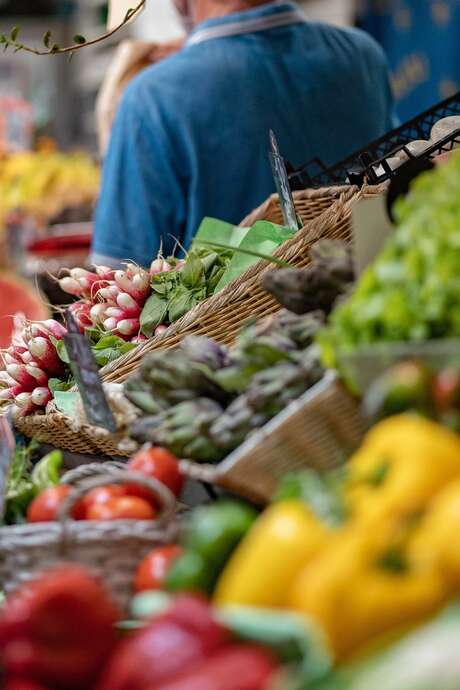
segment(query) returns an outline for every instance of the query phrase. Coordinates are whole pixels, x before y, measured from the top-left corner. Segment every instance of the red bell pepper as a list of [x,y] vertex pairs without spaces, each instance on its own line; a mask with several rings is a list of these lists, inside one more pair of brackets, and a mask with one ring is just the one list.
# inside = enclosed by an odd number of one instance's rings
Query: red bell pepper
[[49,690],[44,686],[28,679],[20,678],[13,678],[8,680],[3,687],[3,690]]
[[175,679],[163,684],[154,684],[145,690],[264,690],[279,665],[273,654],[267,649],[251,644],[231,644],[215,653],[212,657],[193,670],[186,672]]
[[7,678],[22,677],[57,688],[76,689],[81,690],[95,682],[115,643],[114,625],[119,618],[119,613],[100,583],[79,566],[65,566],[46,573],[39,579],[25,585],[7,601],[0,617],[0,655]]
[[98,690],[144,690],[154,688],[175,677],[186,669],[191,669],[201,664],[214,653],[229,642],[231,635],[227,630],[213,619],[211,607],[205,600],[190,596],[179,596],[170,609],[146,628],[124,641],[110,662]]

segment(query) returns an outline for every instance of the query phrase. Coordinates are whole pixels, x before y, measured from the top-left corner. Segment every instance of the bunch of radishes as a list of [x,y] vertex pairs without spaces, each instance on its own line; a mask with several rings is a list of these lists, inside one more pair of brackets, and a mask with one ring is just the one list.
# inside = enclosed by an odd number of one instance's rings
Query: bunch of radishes
[[[125,340],[133,342],[140,342],[146,339],[140,332],[140,316],[146,301],[151,294],[151,275],[174,270],[169,263],[160,258],[154,261],[149,272],[132,263],[125,264],[125,270],[114,270],[104,266],[96,266],[93,272],[78,267],[69,271],[69,275],[60,279],[59,284],[62,290],[71,295],[81,299],[70,305],[69,310],[73,315],[81,329],[94,328],[100,331],[121,337]],[[167,328],[163,325],[158,327],[156,333],[160,333]]]
[[54,320],[50,319],[45,321],[27,323],[23,320],[13,335],[11,346],[0,354],[4,368],[0,372],[0,402],[9,402],[13,404],[13,413],[19,416],[25,416],[44,408],[53,397],[48,385],[50,378],[59,377],[65,375],[65,366],[59,357],[52,339],[59,340],[68,332],[61,324]]

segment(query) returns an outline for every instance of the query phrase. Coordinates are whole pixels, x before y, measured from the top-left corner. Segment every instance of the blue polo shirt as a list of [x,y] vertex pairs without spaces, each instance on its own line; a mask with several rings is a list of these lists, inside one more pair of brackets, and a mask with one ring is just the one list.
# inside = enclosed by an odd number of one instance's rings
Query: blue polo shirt
[[203,22],[192,33],[186,46],[177,54],[143,71],[127,88],[117,114],[104,167],[102,189],[96,213],[92,257],[101,263],[114,263],[123,258],[147,266],[161,248],[166,256],[179,244],[187,249],[203,217],[212,216],[236,224],[275,190],[268,157],[269,130],[274,129],[282,154],[297,167],[315,156],[330,165],[392,128],[393,107],[386,62],[382,51],[369,36],[355,29],[343,29],[303,20],[296,15],[290,23],[260,30],[260,20],[268,19],[268,27],[284,13],[299,12],[295,4],[276,1],[250,10]]

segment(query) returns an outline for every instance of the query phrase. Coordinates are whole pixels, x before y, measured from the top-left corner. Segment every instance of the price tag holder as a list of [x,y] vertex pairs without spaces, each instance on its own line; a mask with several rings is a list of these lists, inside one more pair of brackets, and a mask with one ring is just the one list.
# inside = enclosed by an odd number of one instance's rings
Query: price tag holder
[[5,501],[8,479],[14,455],[16,445],[12,421],[11,412],[0,417],[0,519],[3,518],[5,509]]
[[393,232],[393,227],[387,214],[385,194],[376,196],[364,197],[353,206],[352,215],[352,244],[356,276],[359,277],[366,268],[375,258]]
[[273,175],[279,198],[283,216],[284,224],[286,227],[295,232],[299,229],[299,225],[297,217],[284,159],[280,154],[278,144],[274,132],[270,129],[270,145],[271,149],[269,155]]
[[105,394],[97,365],[88,339],[80,331],[74,319],[70,313],[66,311],[66,320],[68,332],[64,339],[72,371],[78,386],[89,423],[107,430],[112,433],[117,432],[117,426]]

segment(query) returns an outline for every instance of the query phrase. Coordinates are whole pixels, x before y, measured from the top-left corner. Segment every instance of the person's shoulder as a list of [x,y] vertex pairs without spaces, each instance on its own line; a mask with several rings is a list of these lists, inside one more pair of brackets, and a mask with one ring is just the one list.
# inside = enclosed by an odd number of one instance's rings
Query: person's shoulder
[[384,52],[382,48],[372,36],[366,32],[358,28],[352,27],[344,27],[327,24],[317,24],[316,27],[321,32],[328,35],[331,40],[335,40],[338,44],[344,47],[349,47],[356,50],[360,55],[373,60],[384,63],[386,60]]
[[157,100],[163,98],[174,98],[183,92],[184,85],[190,85],[196,77],[202,75],[203,65],[203,56],[197,55],[197,51],[192,47],[182,49],[175,54],[145,69],[132,80],[126,90],[124,98],[125,102],[136,104],[143,103],[147,99],[153,97]]

